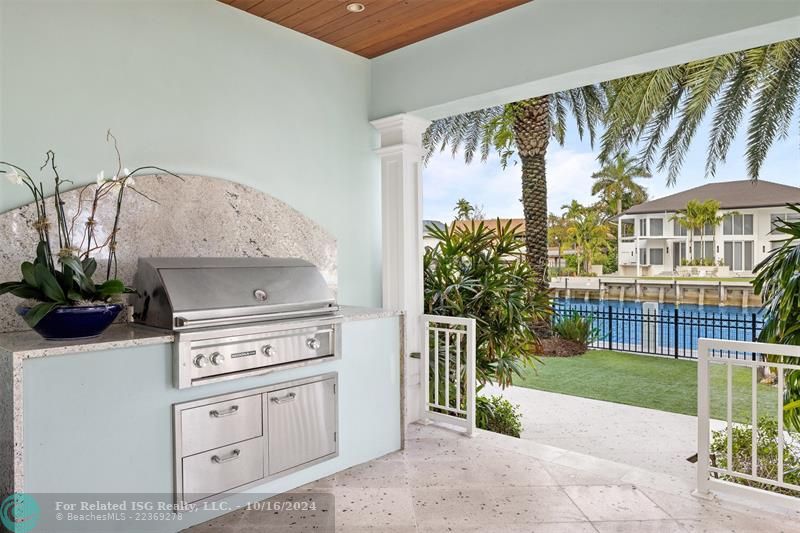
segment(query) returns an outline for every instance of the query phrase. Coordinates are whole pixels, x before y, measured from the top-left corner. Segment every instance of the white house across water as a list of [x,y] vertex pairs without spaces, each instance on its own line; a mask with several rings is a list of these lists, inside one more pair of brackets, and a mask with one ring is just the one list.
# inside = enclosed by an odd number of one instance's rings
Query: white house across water
[[[711,183],[634,206],[620,215],[618,227],[619,250],[618,257],[619,274],[625,276],[691,275],[695,276],[750,277],[754,268],[783,239],[783,235],[773,229],[779,219],[791,219],[797,215],[786,208],[786,204],[800,202],[800,188],[766,181],[735,181]],[[702,230],[689,231],[679,223],[677,216],[691,200],[717,200],[720,204],[719,216],[723,217],[718,225],[707,224]]]

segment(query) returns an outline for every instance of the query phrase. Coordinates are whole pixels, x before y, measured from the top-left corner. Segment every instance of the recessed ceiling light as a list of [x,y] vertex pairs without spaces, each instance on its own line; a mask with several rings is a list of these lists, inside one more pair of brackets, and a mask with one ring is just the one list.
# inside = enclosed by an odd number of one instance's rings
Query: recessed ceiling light
[[361,12],[365,10],[365,8],[364,4],[360,3],[351,3],[346,5],[346,9],[350,12],[357,13]]

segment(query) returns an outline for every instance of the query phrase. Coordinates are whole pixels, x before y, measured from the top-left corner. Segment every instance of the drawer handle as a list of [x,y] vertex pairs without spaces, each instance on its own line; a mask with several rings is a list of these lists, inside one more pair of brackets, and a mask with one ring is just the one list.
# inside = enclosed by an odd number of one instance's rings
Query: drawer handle
[[282,398],[272,397],[270,401],[276,404],[280,404],[287,403],[293,401],[296,397],[296,393],[292,392],[291,392]]
[[212,410],[209,412],[209,416],[217,418],[228,416],[238,413],[239,405],[232,405],[230,408],[224,411]]
[[234,449],[228,457],[221,458],[217,455],[212,456],[211,459],[212,463],[220,464],[232,461],[238,459],[241,453],[239,449]]

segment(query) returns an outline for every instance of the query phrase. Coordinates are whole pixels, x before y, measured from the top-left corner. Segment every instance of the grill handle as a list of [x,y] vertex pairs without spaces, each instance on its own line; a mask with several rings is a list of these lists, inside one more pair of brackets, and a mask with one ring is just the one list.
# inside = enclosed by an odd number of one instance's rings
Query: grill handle
[[[315,310],[291,311],[227,317],[219,318],[191,319],[179,316],[174,319],[176,328],[191,328],[217,326],[223,326],[254,322],[268,321],[287,318],[323,315],[329,315],[338,308],[327,308]],[[341,315],[332,315],[333,318],[337,318]]]

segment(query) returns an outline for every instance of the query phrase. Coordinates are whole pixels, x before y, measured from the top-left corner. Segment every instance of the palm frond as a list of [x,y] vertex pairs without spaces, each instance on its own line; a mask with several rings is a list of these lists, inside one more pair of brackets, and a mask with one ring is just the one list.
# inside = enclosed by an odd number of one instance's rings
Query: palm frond
[[795,46],[791,54],[785,54],[786,50],[782,50],[773,62],[755,99],[748,129],[748,140],[746,154],[748,172],[750,179],[758,179],[759,172],[770,148],[776,140],[787,136],[797,104],[798,94],[800,94],[800,46]]
[[466,162],[471,162],[475,155],[476,151],[480,149],[481,157],[485,160],[488,155],[488,150],[484,150],[484,135],[491,135],[491,132],[487,132],[486,125],[503,112],[504,106],[496,106],[472,112],[443,118],[433,122],[423,135],[423,146],[426,150],[425,161],[427,162],[436,151],[443,151],[450,148],[454,158],[463,147]]

